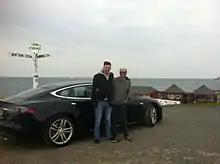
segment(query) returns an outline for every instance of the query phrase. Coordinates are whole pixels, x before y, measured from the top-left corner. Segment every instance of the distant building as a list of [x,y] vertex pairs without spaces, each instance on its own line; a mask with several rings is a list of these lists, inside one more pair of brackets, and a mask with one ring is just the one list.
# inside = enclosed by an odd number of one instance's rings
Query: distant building
[[185,91],[177,85],[175,84],[173,84],[163,91],[160,91],[150,86],[131,86],[130,95],[133,96],[148,96],[154,98],[164,99],[169,100],[179,101],[182,103],[189,103],[198,102],[196,103],[203,102],[219,102],[220,104],[220,90],[216,91],[218,90],[215,91],[211,89],[205,85],[202,85],[196,89],[190,92]]
[[175,100],[183,102],[181,103],[186,103],[187,97],[187,93],[180,88],[180,87],[175,84],[172,85],[164,91],[160,93],[163,94],[160,97],[170,100]]
[[197,102],[216,102],[216,95],[214,91],[213,91],[205,85],[203,85],[201,86],[192,92],[192,93],[194,97],[194,101]]
[[214,90],[216,97],[216,102],[219,103],[220,103],[220,90]]

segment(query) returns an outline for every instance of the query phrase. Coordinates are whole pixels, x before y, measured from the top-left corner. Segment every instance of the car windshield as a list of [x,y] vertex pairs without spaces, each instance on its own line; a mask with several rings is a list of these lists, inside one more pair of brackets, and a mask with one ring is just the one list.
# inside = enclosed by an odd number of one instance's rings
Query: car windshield
[[34,96],[38,94],[42,93],[46,91],[48,91],[56,87],[55,85],[44,85],[37,88],[31,89],[30,89],[26,91],[20,93],[12,96],[5,99],[3,100],[7,100],[6,101],[8,100],[19,99],[25,99],[29,97]]

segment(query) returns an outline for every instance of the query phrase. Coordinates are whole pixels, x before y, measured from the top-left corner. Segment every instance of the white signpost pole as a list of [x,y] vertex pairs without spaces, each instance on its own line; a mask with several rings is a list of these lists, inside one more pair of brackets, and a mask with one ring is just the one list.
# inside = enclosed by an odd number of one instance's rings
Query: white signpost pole
[[33,73],[33,88],[37,88],[39,86],[39,82],[38,69],[38,55],[41,50],[41,45],[38,43],[32,43],[29,47],[30,51],[31,49],[33,54],[32,55],[32,56],[34,64]]
[[32,43],[29,47],[29,49],[32,51],[32,55],[28,54],[15,53],[11,53],[9,54],[13,57],[16,57],[29,58],[33,59],[34,64],[33,65],[33,88],[37,88],[39,86],[39,82],[38,67],[38,59],[41,58],[49,57],[52,55],[48,54],[40,54],[39,56],[39,54],[41,50],[41,44],[40,44],[36,42]]

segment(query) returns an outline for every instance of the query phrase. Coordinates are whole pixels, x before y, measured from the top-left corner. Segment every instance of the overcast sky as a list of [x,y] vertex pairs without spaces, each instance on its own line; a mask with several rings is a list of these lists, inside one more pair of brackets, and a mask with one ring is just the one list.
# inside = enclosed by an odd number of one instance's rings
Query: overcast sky
[[128,67],[129,77],[134,77],[189,78],[213,78],[220,75],[220,0],[39,0],[35,1],[31,0],[0,0],[0,76],[32,76],[33,69],[32,67],[33,63],[30,59],[12,58],[7,55],[11,51],[29,53],[28,46],[31,42],[35,41],[40,42],[43,46],[42,53],[51,53],[52,57],[43,59],[39,61],[39,72],[40,76],[90,76],[99,71],[104,60],[110,60],[112,63],[112,70],[116,75],[119,67]]

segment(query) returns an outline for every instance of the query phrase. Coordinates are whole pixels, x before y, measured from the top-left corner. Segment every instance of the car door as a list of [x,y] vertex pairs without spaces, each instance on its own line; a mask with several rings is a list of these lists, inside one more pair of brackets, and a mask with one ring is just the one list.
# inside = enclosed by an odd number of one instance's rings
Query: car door
[[94,109],[93,105],[91,101],[91,85],[85,84],[83,85],[73,86],[69,88],[65,89],[62,90],[56,93],[62,100],[63,101],[71,105],[77,112],[77,116],[76,120],[78,124],[78,126],[82,126],[85,128],[92,128],[94,124]]
[[134,113],[135,106],[129,102],[126,103],[126,107],[127,121],[129,123],[134,122],[135,118],[135,111]]
[[140,115],[142,112],[142,104],[141,102],[134,99],[130,99],[127,103],[126,105],[127,109],[127,118],[128,122],[137,122],[139,119]]
[[79,116],[78,118],[79,120],[84,126],[85,127],[89,129],[93,128],[94,124],[94,107],[91,101],[91,85],[83,85],[85,86],[80,86],[72,88],[72,92],[70,96],[75,98],[74,99],[73,103],[75,103],[76,107],[80,112],[79,111]]

